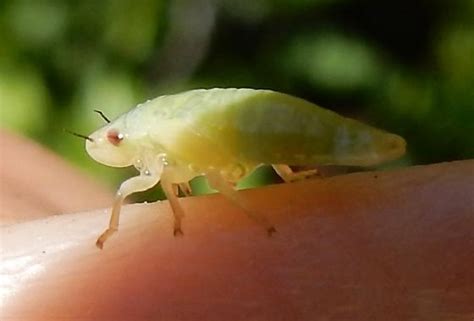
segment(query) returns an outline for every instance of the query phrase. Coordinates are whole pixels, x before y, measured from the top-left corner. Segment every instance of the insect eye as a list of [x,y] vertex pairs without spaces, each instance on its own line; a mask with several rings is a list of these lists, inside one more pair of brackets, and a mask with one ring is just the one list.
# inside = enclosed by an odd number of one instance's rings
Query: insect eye
[[116,130],[114,129],[112,129],[107,132],[107,138],[109,142],[115,146],[118,146],[123,139],[124,139],[124,135]]

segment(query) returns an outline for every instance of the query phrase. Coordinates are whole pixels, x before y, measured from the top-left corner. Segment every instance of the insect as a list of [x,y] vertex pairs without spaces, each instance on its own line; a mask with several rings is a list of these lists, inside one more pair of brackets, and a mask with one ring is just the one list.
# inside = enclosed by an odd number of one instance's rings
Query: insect
[[404,154],[406,143],[402,137],[374,128],[352,119],[346,118],[302,99],[270,90],[240,89],[202,89],[189,91],[178,94],[158,97],[139,105],[111,122],[99,112],[108,124],[86,137],[86,150],[93,159],[105,165],[116,167],[134,166],[140,174],[128,179],[120,185],[113,204],[109,226],[95,243],[100,249],[109,237],[118,230],[120,210],[124,199],[130,194],[149,189],[160,182],[174,214],[174,235],[182,234],[181,223],[184,213],[177,196],[180,188],[186,196],[192,193],[189,182],[193,177],[204,175],[211,186],[242,208],[270,234],[276,230],[265,216],[254,212],[246,200],[234,189],[234,184],[263,164],[270,164],[286,183],[316,174],[316,170],[293,172],[290,165],[326,164],[352,166],[369,166],[395,159]]

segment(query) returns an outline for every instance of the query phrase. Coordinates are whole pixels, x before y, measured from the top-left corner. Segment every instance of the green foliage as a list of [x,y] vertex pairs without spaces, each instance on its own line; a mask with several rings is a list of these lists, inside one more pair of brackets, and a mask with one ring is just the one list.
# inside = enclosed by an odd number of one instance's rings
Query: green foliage
[[283,0],[273,1],[221,0],[171,1],[141,0],[71,1],[49,0],[5,0],[0,3],[0,125],[33,137],[96,175],[119,181],[122,171],[107,169],[95,163],[86,156],[82,142],[64,133],[61,129],[66,128],[86,134],[101,125],[101,120],[91,110],[101,108],[111,119],[143,100],[163,94],[199,87],[246,87],[269,88],[299,96],[340,112],[363,120],[404,136],[409,143],[409,154],[401,163],[424,163],[474,157],[474,4],[469,0],[408,2],[365,0]]
[[373,86],[379,79],[383,70],[379,62],[379,58],[372,48],[365,43],[360,39],[355,39],[333,32],[328,33],[324,32],[312,33],[291,39],[292,43],[287,45],[287,51],[282,51],[281,59],[287,66],[287,74],[296,77],[301,77],[301,80],[309,82],[313,86],[335,91],[342,90],[355,90]]

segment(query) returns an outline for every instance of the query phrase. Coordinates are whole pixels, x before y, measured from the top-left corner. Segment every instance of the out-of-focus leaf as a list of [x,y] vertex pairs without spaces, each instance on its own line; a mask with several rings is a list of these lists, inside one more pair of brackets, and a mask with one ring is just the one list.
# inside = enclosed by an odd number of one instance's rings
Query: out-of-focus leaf
[[20,67],[16,66],[12,67],[0,66],[0,122],[1,126],[29,134],[36,134],[47,127],[47,110],[50,102],[50,98],[42,78],[38,72],[32,67]]
[[40,1],[18,0],[16,1],[10,1],[6,7],[6,12],[4,12],[5,19],[9,29],[12,33],[11,37],[23,47],[34,49],[39,48],[46,48],[53,45],[65,32],[68,21],[68,15],[67,6],[61,1],[44,0]]
[[370,46],[363,40],[334,33],[318,33],[294,38],[289,45],[288,50],[281,58],[286,65],[287,71],[298,77],[305,79],[315,86],[335,90],[351,90],[372,85],[380,79],[380,75],[383,67],[378,56]]
[[474,24],[470,26],[457,26],[444,31],[437,46],[437,52],[439,63],[443,73],[447,78],[447,80],[455,82],[459,86],[463,86],[463,84],[474,84]]
[[114,0],[106,2],[106,8],[104,13],[105,29],[104,42],[120,55],[129,59],[141,61],[150,54],[153,49],[154,41],[162,26],[163,12],[166,8],[166,1],[162,0]]

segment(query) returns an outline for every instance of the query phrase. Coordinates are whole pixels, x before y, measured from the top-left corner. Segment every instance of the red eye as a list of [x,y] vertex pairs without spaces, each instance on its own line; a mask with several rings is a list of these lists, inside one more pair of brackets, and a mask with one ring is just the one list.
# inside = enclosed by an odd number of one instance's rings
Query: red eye
[[116,146],[118,146],[122,140],[123,140],[124,136],[123,134],[114,129],[112,129],[107,132],[107,138],[110,143]]

